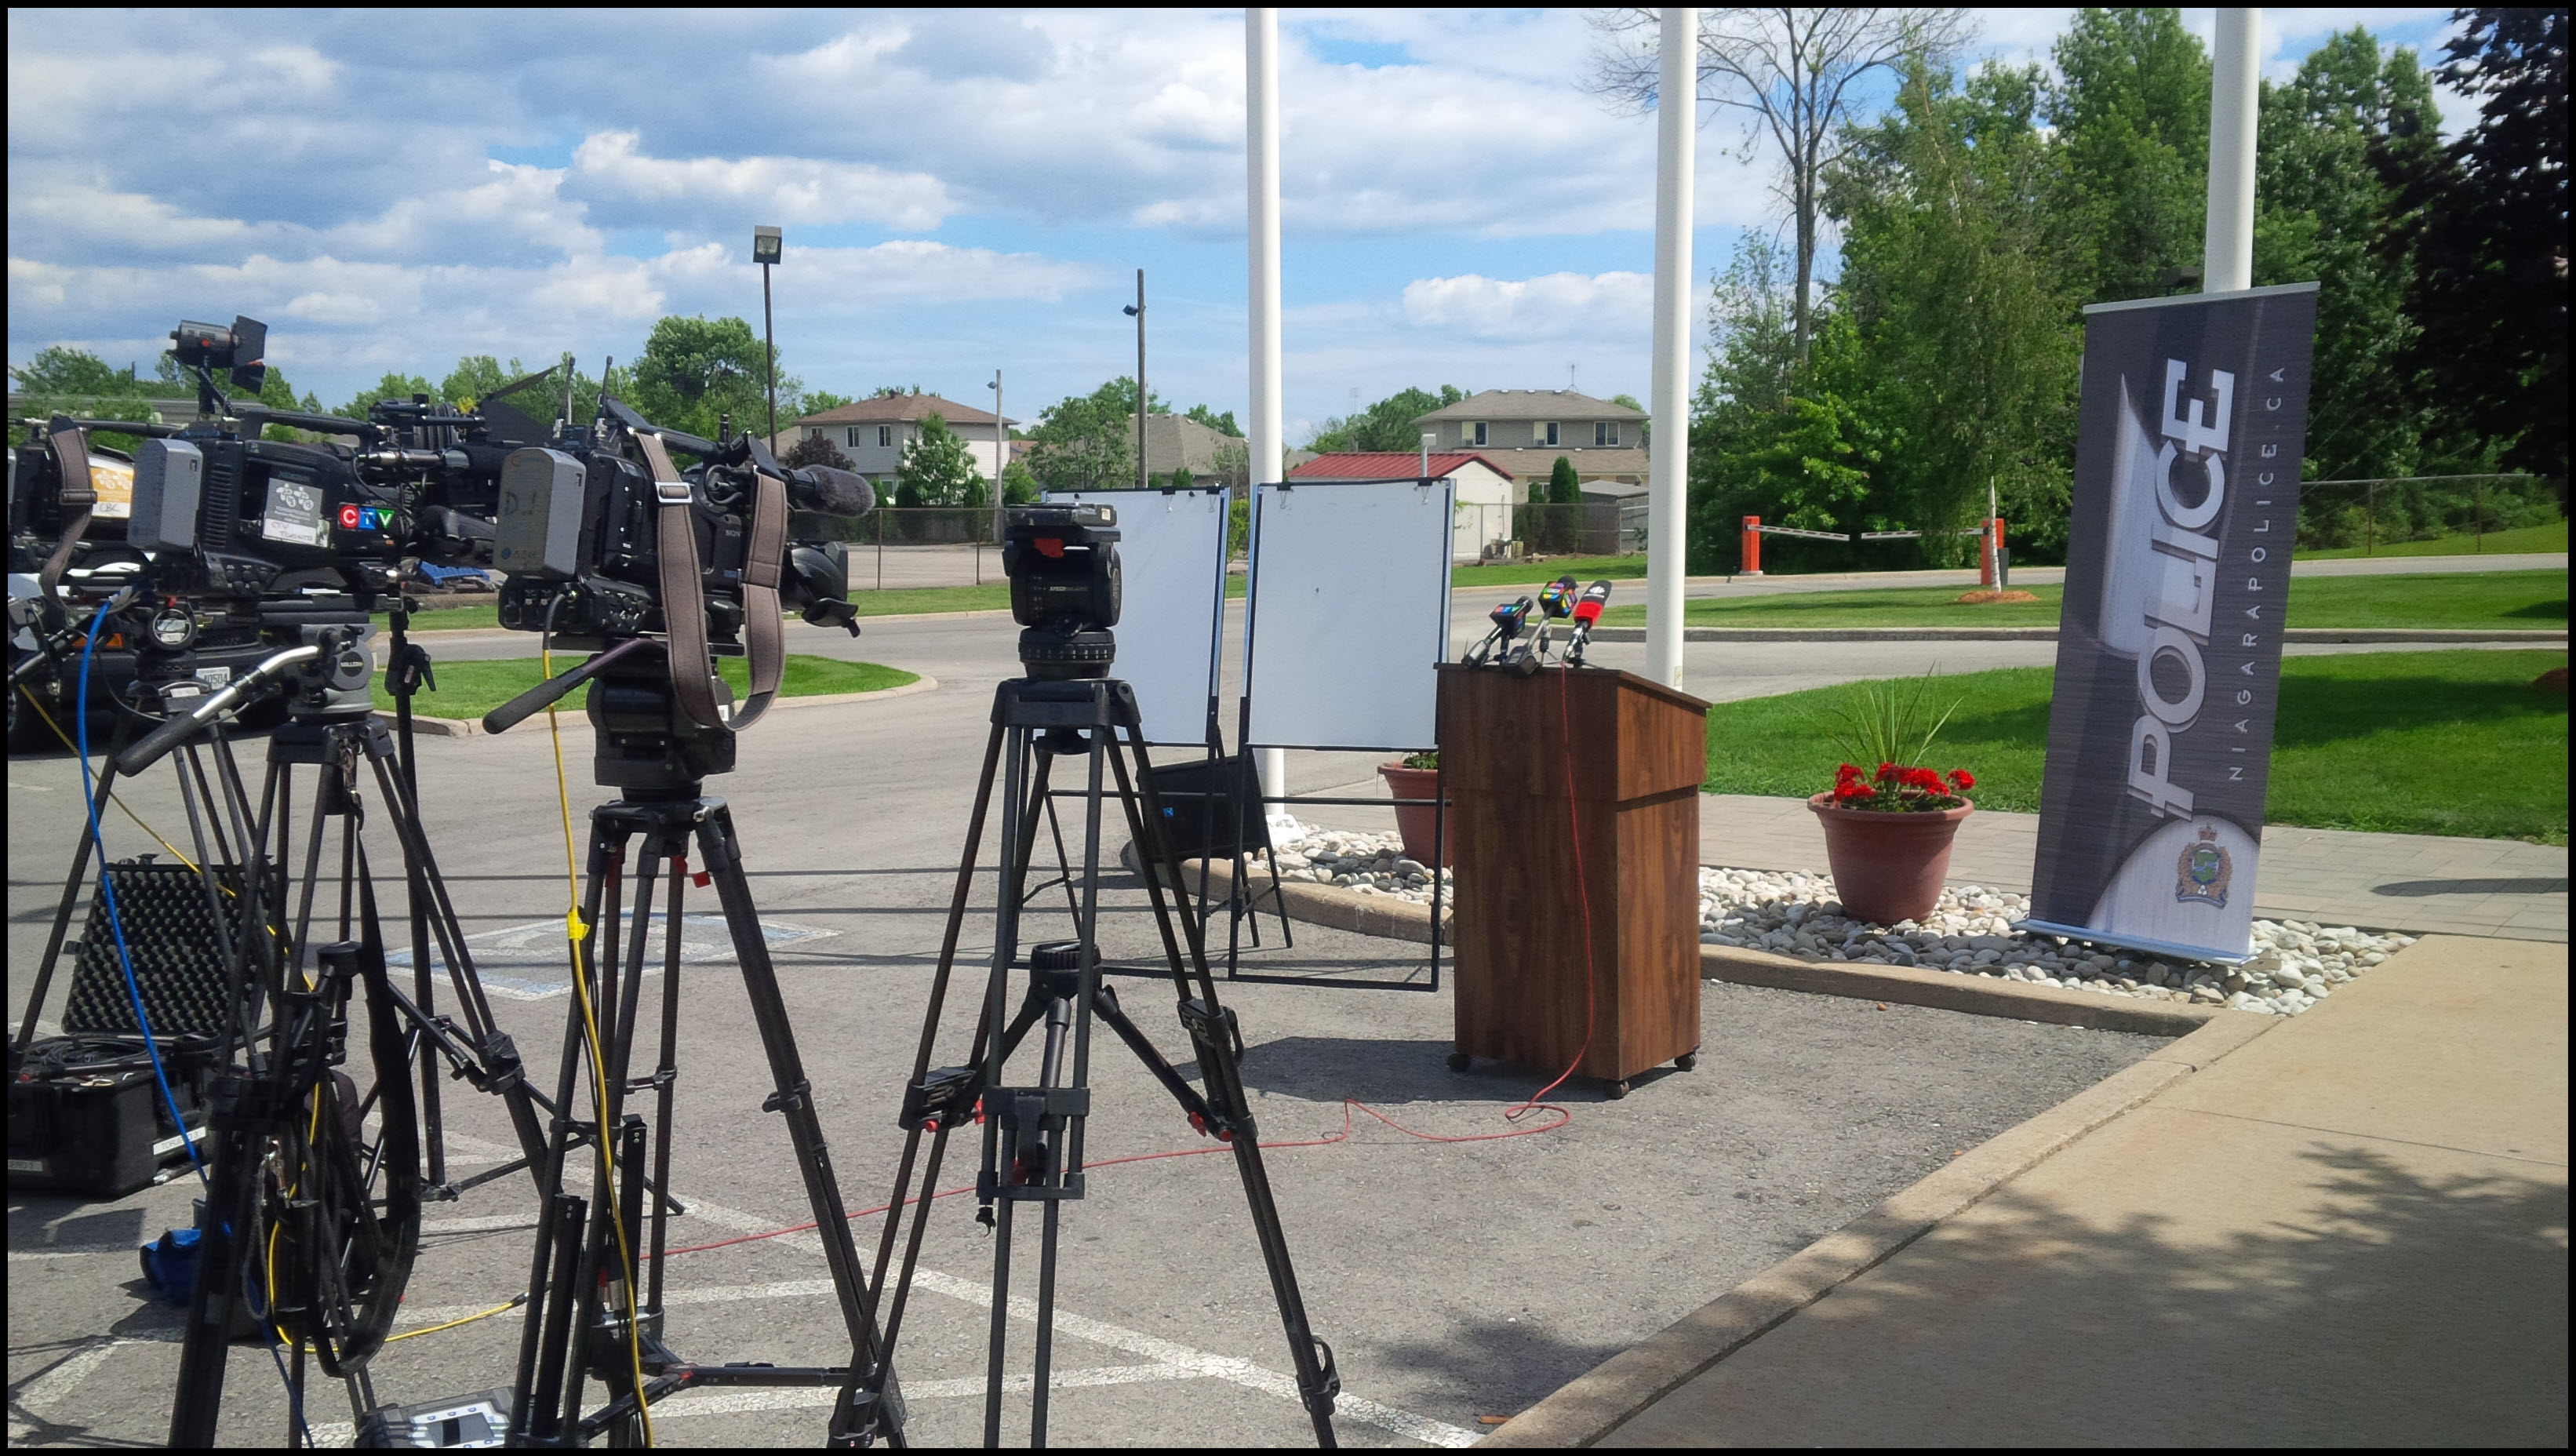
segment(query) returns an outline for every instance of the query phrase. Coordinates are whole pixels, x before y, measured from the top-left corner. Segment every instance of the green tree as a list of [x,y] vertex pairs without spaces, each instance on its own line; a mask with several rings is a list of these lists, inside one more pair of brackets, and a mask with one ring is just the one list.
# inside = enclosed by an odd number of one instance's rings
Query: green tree
[[2401,48],[2383,59],[2378,42],[2359,27],[2331,37],[2308,56],[2288,84],[2263,87],[2259,139],[2254,282],[2321,282],[2306,452],[2313,478],[2351,479],[2416,473],[2428,417],[2422,391],[2405,361],[2419,330],[2406,308],[2406,287],[2414,266],[2411,247],[2390,244],[2388,221],[2397,193],[2375,158],[2412,170],[2438,159],[2430,82],[2411,51]]
[[1002,473],[1003,503],[1007,505],[1031,504],[1037,502],[1041,493],[1041,486],[1024,461],[1014,459],[1007,464]]
[[[631,404],[649,420],[666,427],[711,438],[717,435],[720,421],[729,416],[736,429],[758,431],[766,421],[767,356],[759,339],[744,319],[667,316],[657,322],[634,368]],[[801,382],[781,373],[777,384],[781,420],[793,418],[801,395]]]
[[933,412],[924,419],[919,437],[903,449],[897,476],[895,503],[899,506],[967,507],[985,505],[989,500],[987,481],[976,469],[963,441],[951,430],[941,416]]
[[440,391],[422,376],[387,372],[374,384],[360,390],[335,412],[345,417],[363,419],[374,404],[386,399],[407,400],[416,396],[441,397]]
[[2053,174],[2060,228],[2080,247],[2071,279],[2078,304],[2158,295],[2170,270],[2199,267],[2203,243],[2211,73],[2207,53],[2172,8],[2090,9],[2081,10],[2053,48],[2059,79],[2047,90],[2045,111],[2065,158]]
[[1186,413],[1185,417],[1230,437],[1240,437],[1243,432],[1238,428],[1232,411],[1219,414],[1202,402],[1192,406]]
[[[1043,410],[1038,428],[1032,434],[1031,470],[1046,489],[1057,491],[1131,489],[1136,477],[1134,447],[1137,407],[1136,382],[1123,376],[1106,383],[1088,395],[1067,397]],[[1148,412],[1165,413],[1167,408],[1159,397],[1149,397]]]
[[1376,402],[1356,414],[1326,420],[1306,447],[1320,452],[1350,451],[1411,453],[1418,450],[1423,429],[1417,422],[1421,415],[1468,398],[1466,391],[1444,384],[1437,394],[1411,386]]
[[2416,262],[2409,284],[2409,311],[2422,329],[2408,356],[2430,387],[2435,408],[2502,444],[2505,463],[2553,478],[2563,493],[2568,471],[2567,167],[2568,130],[2567,11],[2563,8],[2478,8],[2456,11],[2463,32],[2446,44],[2442,78],[2452,89],[2480,98],[2480,119],[2435,163],[2395,158],[2389,169],[2404,183],[2398,206],[2401,240]]
[[[22,398],[16,415],[41,420],[58,414],[75,418],[124,420],[147,422],[160,418],[151,403],[153,381],[139,380],[132,366],[119,371],[85,350],[53,345],[38,352],[25,367],[10,366],[8,372]],[[132,450],[139,437],[104,431],[94,438],[107,449]],[[27,432],[13,417],[9,425],[9,444],[14,447],[24,442]]]
[[1550,504],[1561,506],[1579,505],[1582,499],[1579,476],[1569,457],[1560,456],[1555,459],[1547,486],[1547,498]]
[[[2038,68],[1985,67],[1960,88],[1927,67],[1909,69],[1895,111],[1854,148],[1864,163],[1833,179],[1828,196],[1844,225],[1845,267],[1840,286],[1875,374],[1866,410],[1902,442],[1888,454],[1870,505],[1931,534],[1952,531],[1983,515],[1989,489],[2011,503],[2007,518],[2028,524],[2025,539],[2044,549],[2063,537],[2080,337],[2076,304],[2064,282],[2073,265],[2046,197],[2057,155],[2038,122],[2044,80]],[[1927,534],[1924,545],[1936,561],[1959,549],[1955,537]]]
[[801,392],[798,410],[799,417],[815,415],[853,403],[851,398],[826,391],[814,390]]

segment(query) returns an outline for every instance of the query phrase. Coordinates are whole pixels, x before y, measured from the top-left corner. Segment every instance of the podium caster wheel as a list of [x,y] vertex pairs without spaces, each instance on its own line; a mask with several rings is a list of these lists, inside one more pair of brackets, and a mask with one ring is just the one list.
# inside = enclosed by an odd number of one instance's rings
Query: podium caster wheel
[[1694,1051],[1675,1058],[1674,1064],[1677,1069],[1686,1072],[1695,1070],[1698,1059],[1698,1053]]
[[1447,1058],[1447,1067],[1454,1073],[1462,1073],[1468,1070],[1471,1059],[1469,1055],[1462,1052],[1452,1052]]
[[1628,1095],[1631,1085],[1629,1081],[1623,1079],[1607,1083],[1604,1088],[1605,1095],[1608,1100],[1622,1100]]

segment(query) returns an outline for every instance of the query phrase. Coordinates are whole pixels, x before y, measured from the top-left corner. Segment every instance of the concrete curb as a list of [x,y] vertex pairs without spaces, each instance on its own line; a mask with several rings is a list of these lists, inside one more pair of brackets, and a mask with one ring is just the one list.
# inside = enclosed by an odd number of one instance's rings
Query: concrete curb
[[1703,979],[1903,1004],[2030,1021],[2163,1036],[2191,1035],[2221,1014],[2221,1008],[2122,997],[1960,973],[1864,963],[1806,961],[1759,950],[1702,944],[1700,951]]
[[2272,1029],[2276,1019],[2248,1013],[2220,1013],[2195,1031],[2096,1085],[1981,1144],[1863,1215],[1571,1382],[1488,1435],[1480,1446],[1565,1448],[1593,1445],[1657,1400],[1844,1284],[1876,1266],[2040,1162]]
[[[922,674],[913,682],[889,688],[855,693],[820,695],[776,699],[771,706],[777,710],[822,706],[831,706],[908,696],[935,690],[940,686],[938,679]],[[420,736],[443,737],[488,737],[479,719],[458,719],[429,716],[415,713],[413,720],[415,733]],[[389,721],[392,715],[379,713]]]
[[[1914,641],[2010,641],[2055,642],[2060,632],[2052,627],[1807,628],[1700,627],[1685,627],[1685,642],[1786,642],[1815,641],[1891,642]],[[2282,640],[2294,644],[2343,643],[2439,644],[2506,643],[2546,646],[2568,643],[2570,634],[2564,630],[2506,629],[2382,629],[2286,628]],[[1620,626],[1595,628],[1593,640],[1608,642],[1644,642],[1645,628]]]
[[[1309,881],[1283,879],[1279,887],[1290,919],[1361,934],[1422,944],[1430,942],[1429,909],[1386,896],[1364,895]],[[1221,861],[1207,864],[1209,898],[1220,899],[1231,893],[1231,862]],[[1262,913],[1272,913],[1267,874],[1257,870],[1252,877]],[[1184,861],[1183,876],[1187,889],[1194,894],[1200,881],[1201,861]],[[1122,861],[1132,873],[1139,869],[1133,843],[1122,850]]]
[[[2174,1037],[2192,1034],[2218,1015],[2220,1009],[2130,998],[1958,973],[1862,963],[1806,961],[1760,950],[1702,944],[1699,957],[1703,979],[2045,1023]],[[1430,938],[1428,907],[1284,877],[1280,886],[1290,918],[1373,936],[1427,944]],[[1224,897],[1231,883],[1231,863],[1210,864],[1208,881],[1210,897]],[[1191,860],[1183,872],[1193,891],[1198,883],[1199,863]],[[1252,881],[1267,905],[1267,875],[1256,872]],[[1131,872],[1137,867],[1131,845],[1124,859]]]

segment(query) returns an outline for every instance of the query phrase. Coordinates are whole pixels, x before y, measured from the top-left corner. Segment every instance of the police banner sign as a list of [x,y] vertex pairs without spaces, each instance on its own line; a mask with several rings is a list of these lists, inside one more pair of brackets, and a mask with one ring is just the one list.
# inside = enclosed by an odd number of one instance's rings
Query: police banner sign
[[2087,310],[2078,447],[2055,687],[2048,739],[2030,929],[2177,955],[2233,962],[2248,955],[2308,399],[2317,285],[2101,305]]

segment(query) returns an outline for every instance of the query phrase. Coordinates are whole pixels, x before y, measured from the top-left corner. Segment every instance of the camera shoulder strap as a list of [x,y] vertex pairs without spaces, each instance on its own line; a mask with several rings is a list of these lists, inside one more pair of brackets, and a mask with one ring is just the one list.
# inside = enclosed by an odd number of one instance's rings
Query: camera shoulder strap
[[674,465],[665,445],[656,434],[636,435],[653,478],[656,495],[658,573],[667,640],[667,664],[675,702],[691,721],[706,729],[723,729],[728,727],[716,697],[709,647],[702,574],[690,512],[691,488]]
[[784,480],[765,472],[756,470],[753,477],[753,506],[743,573],[743,601],[748,673],[748,696],[733,712],[730,726],[738,732],[748,727],[767,710],[777,693],[783,677],[784,635],[778,588],[786,546],[787,514]]
[[65,422],[57,428],[49,427],[46,441],[57,468],[62,502],[79,508],[76,515],[66,524],[61,537],[39,573],[39,586],[46,601],[59,605],[59,587],[72,554],[92,524],[96,495],[84,430]]

